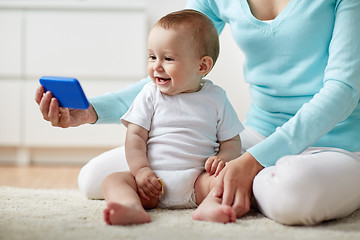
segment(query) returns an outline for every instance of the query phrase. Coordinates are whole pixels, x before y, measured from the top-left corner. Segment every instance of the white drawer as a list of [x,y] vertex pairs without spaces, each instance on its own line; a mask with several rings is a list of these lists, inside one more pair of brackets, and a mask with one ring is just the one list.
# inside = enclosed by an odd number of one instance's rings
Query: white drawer
[[1,111],[0,124],[0,146],[16,146],[21,144],[21,131],[23,126],[21,125],[23,117],[24,109],[22,102],[23,98],[22,94],[23,90],[23,87],[20,80],[0,80],[0,107]]
[[0,75],[10,76],[14,76],[19,77],[21,74],[21,51],[22,47],[21,42],[21,11],[4,11],[0,9]]
[[66,76],[114,78],[116,77],[129,78],[140,78],[144,76],[146,69],[146,37],[147,33],[146,20],[146,16],[143,12],[101,11],[73,11],[40,10],[26,12],[25,51],[25,75],[29,77],[43,75],[61,75]]

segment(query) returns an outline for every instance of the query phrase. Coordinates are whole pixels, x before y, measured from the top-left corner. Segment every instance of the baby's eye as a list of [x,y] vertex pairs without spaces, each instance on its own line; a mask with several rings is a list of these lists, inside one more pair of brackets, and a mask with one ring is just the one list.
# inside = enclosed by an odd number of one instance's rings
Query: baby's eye
[[165,61],[174,61],[174,59],[170,57],[165,57]]
[[151,61],[156,60],[156,56],[152,55],[149,55],[148,59],[149,57],[149,60],[153,60]]

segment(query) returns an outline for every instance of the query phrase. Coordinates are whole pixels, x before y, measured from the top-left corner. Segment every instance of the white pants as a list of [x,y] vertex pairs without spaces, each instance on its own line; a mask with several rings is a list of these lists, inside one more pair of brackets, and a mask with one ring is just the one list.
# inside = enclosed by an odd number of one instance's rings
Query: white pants
[[[341,149],[329,148],[310,148],[298,155],[285,156],[278,160],[275,166],[267,167],[258,174],[254,180],[253,187],[253,192],[259,208],[262,213],[269,218],[281,223],[290,225],[299,224],[315,224],[327,220],[345,217],[360,208],[360,152],[352,153]],[[129,171],[125,158],[124,147],[119,147],[104,153],[91,160],[81,169],[78,180],[80,190],[89,198],[96,199],[102,199],[102,181],[108,175],[114,172]],[[265,138],[250,128],[246,128],[241,134],[243,151],[262,141]]]

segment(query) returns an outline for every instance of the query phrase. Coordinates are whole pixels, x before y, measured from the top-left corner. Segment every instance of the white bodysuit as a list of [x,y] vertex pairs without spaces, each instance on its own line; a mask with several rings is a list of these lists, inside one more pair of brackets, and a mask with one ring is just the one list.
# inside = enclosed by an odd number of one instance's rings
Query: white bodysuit
[[159,178],[162,178],[166,185],[164,191],[164,195],[161,196],[159,206],[162,207],[170,207],[185,206],[191,199],[194,189],[194,183],[197,178],[204,170],[204,165],[207,158],[217,154],[219,145],[218,141],[224,141],[232,138],[237,135],[244,129],[228,99],[227,99],[225,91],[208,80],[204,80],[203,86],[198,92],[190,93],[183,93],[171,96],[163,94],[158,90],[153,82],[146,84],[143,89],[136,98],[128,111],[121,120],[126,127],[129,122],[140,126],[149,131],[149,136],[147,144],[147,154],[149,162],[151,168]]

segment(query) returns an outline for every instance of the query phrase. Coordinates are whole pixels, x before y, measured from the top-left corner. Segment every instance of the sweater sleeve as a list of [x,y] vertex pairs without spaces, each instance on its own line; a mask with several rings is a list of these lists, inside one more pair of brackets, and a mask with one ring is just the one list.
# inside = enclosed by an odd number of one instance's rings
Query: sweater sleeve
[[264,167],[274,165],[279,158],[286,155],[298,154],[313,144],[319,139],[326,134],[338,123],[346,119],[354,110],[359,102],[360,84],[360,29],[356,23],[360,22],[360,1],[356,0],[339,0],[335,9],[335,22],[332,37],[329,48],[329,57],[328,64],[324,72],[323,87],[310,101],[302,106],[293,118],[280,127],[271,135],[266,139],[248,150]]
[[225,22],[219,17],[220,15],[218,7],[215,5],[214,1],[204,0],[189,0],[186,6],[187,9],[191,9],[196,10],[204,14],[209,18],[211,19],[219,34],[221,33],[225,25]]
[[151,80],[149,78],[145,78],[140,81],[134,84],[130,85],[130,86],[119,91],[115,92],[108,93],[104,95],[94,97],[89,99],[90,102],[94,108],[98,116],[97,124],[100,123],[117,123],[117,124],[121,123],[120,120],[124,113],[126,113],[133,101],[137,95],[141,90],[145,84]]

